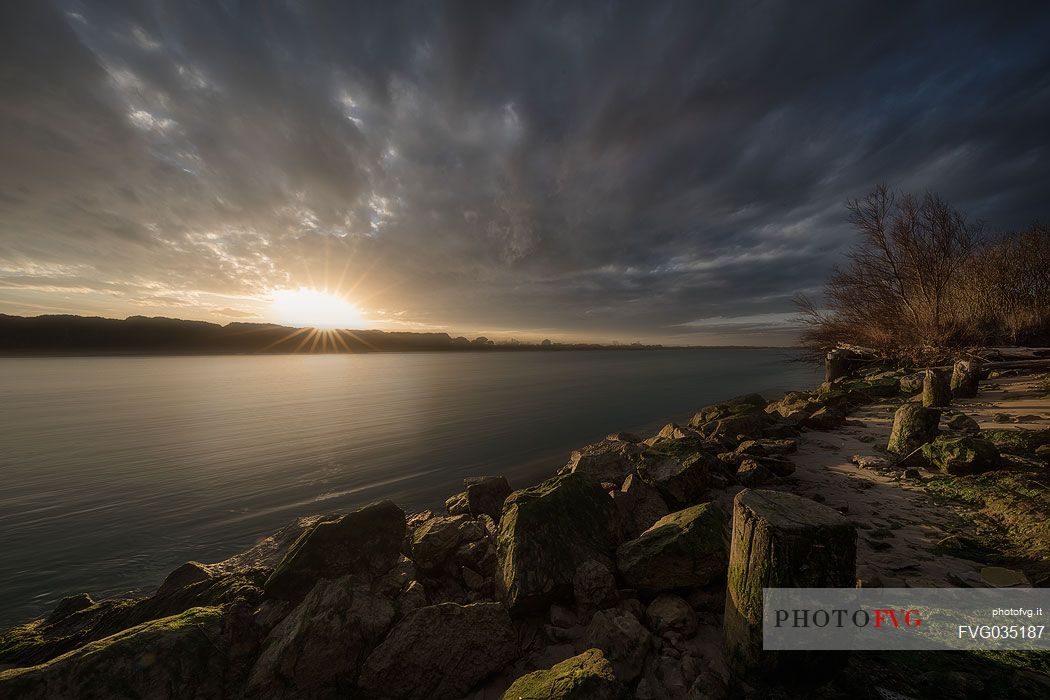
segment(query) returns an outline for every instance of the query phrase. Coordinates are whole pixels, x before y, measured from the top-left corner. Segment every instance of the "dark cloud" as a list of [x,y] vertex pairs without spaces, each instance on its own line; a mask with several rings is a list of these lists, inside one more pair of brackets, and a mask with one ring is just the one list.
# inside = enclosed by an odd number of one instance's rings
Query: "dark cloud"
[[974,5],[963,3],[425,3],[265,0],[254,2],[16,0],[0,6],[0,158],[0,310],[141,313],[144,309],[223,319],[257,313],[268,289],[290,285],[340,286],[382,318],[463,329],[698,340],[783,339],[794,292],[815,288],[851,241],[842,205],[880,181],[915,190],[936,190],[994,227],[1015,227],[1045,215],[1050,174],[1045,132],[1050,112],[1050,13],[1042,4]]

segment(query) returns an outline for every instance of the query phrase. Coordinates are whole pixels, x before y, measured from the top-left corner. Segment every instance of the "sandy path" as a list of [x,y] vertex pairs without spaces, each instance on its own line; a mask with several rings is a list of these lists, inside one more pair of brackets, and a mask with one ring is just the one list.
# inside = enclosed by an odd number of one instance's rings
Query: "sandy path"
[[[938,551],[938,543],[954,534],[974,529],[974,511],[966,505],[937,504],[916,481],[898,479],[895,472],[861,468],[849,462],[852,456],[882,457],[878,448],[887,444],[894,412],[901,403],[892,401],[858,408],[850,417],[865,424],[830,432],[804,431],[799,438],[799,452],[790,456],[797,468],[796,474],[771,486],[815,498],[845,513],[858,526],[858,577],[866,586],[905,587],[987,586],[979,572],[987,563],[968,560]],[[1034,376],[984,381],[978,398],[955,401],[952,407],[973,417],[985,428],[1017,428],[1040,429],[1050,427],[1050,399],[1036,394]],[[1016,423],[999,423],[993,416],[999,412],[1030,418]]]

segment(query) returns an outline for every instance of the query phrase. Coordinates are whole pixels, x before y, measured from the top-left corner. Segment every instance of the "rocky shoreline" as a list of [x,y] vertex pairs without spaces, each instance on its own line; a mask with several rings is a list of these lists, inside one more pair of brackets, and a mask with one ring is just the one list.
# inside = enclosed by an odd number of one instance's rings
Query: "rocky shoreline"
[[[415,698],[419,699],[825,697],[934,697],[1046,697],[1050,692],[1045,658],[1000,659],[960,653],[933,655],[854,654],[842,663],[809,664],[798,656],[775,657],[756,646],[762,586],[1001,585],[1004,574],[1046,586],[1047,556],[1037,542],[1050,534],[1038,502],[1045,502],[1050,416],[1021,415],[1008,430],[973,419],[979,397],[1013,382],[1019,396],[1046,395],[1050,387],[1037,375],[996,376],[974,363],[958,363],[952,374],[843,363],[836,357],[826,383],[813,392],[791,392],[772,402],[754,393],[700,409],[687,425],[668,424],[648,439],[619,432],[573,453],[564,468],[542,484],[516,490],[500,475],[466,479],[464,491],[447,499],[446,513],[407,513],[386,500],[343,515],[301,518],[240,555],[215,564],[187,563],[172,572],[151,597],[94,600],[86,593],[64,599],[49,616],[0,633],[0,697],[53,698]],[[1014,500],[1013,522],[1002,524],[988,551],[977,553],[963,513],[997,517],[989,502],[1019,474],[1040,487],[1032,503]],[[983,506],[967,502],[963,487],[977,491]],[[792,566],[803,557],[819,566]],[[921,673],[907,672],[921,658]]]

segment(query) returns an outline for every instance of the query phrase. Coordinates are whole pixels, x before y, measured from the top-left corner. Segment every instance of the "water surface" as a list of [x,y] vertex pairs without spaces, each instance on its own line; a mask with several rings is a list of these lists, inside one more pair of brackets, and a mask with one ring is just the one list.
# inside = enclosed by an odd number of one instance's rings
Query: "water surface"
[[0,627],[46,612],[61,596],[84,591],[98,597],[157,585],[167,572],[187,560],[215,561],[242,550],[299,515],[343,511],[378,498],[392,498],[408,511],[440,506],[469,474],[505,474],[517,488],[549,476],[573,449],[617,430],[652,431],[668,420],[684,421],[698,406],[752,390],[770,395],[819,383],[816,367],[792,362],[785,350],[701,350],[252,356],[0,359]]

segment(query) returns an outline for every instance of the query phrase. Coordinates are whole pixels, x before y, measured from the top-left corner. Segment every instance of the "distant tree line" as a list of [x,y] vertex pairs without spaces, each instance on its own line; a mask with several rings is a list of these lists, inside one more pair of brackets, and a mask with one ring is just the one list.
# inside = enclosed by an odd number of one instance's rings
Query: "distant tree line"
[[849,220],[861,235],[861,241],[848,252],[846,265],[835,270],[824,286],[822,304],[802,295],[796,298],[804,328],[800,340],[805,349],[821,354],[840,343],[869,347],[893,358],[920,360],[945,357],[962,348],[995,345],[1050,345],[1050,230],[1039,222],[1019,231],[987,235],[980,222],[975,222],[936,195],[900,194],[881,185],[866,197],[848,202]]

